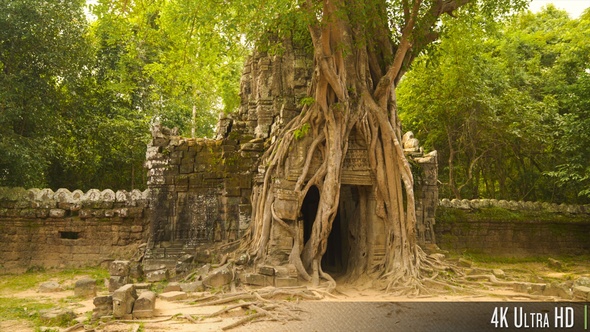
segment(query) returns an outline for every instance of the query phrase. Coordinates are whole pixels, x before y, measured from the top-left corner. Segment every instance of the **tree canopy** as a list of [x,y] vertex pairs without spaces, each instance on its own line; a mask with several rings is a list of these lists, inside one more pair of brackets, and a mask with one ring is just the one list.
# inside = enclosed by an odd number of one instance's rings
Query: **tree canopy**
[[182,135],[208,136],[212,134],[219,112],[232,112],[239,103],[238,91],[241,69],[247,46],[239,40],[240,36],[228,30],[232,15],[238,16],[237,10],[224,12],[224,28],[220,29],[214,2],[174,1],[98,1],[87,10],[85,1],[41,1],[18,0],[0,2],[0,43],[0,68],[2,72],[0,79],[0,185],[10,186],[66,188],[72,189],[107,188],[144,188],[146,183],[143,167],[146,143],[149,137],[149,123],[157,118],[169,127],[177,127]]
[[[142,167],[149,124],[155,117],[186,135],[210,136],[219,112],[232,112],[239,103],[239,78],[243,61],[254,46],[281,53],[279,40],[286,37],[313,48],[308,27],[326,11],[321,2],[265,1],[244,0],[225,3],[221,11],[218,1],[159,0],[155,1],[98,0],[85,13],[85,1],[42,1],[20,0],[1,2],[0,97],[0,184],[11,186],[41,186],[77,188],[142,187],[145,181]],[[445,197],[478,197],[583,202],[590,196],[589,186],[587,122],[588,98],[588,11],[576,20],[550,6],[539,14],[525,13],[510,19],[497,19],[511,10],[522,8],[526,1],[449,1],[447,5],[462,7],[451,16],[428,14],[434,1],[419,1],[416,36],[394,82],[409,73],[401,82],[398,96],[404,130],[414,130],[427,147],[440,151],[442,192]],[[349,21],[362,22],[366,32],[381,37],[355,41],[357,47],[370,41],[375,48],[387,38],[399,42],[412,9],[410,2],[400,1],[372,1],[362,5],[352,1],[343,3]],[[394,56],[393,49],[370,61],[372,68],[384,67]],[[387,23],[385,30],[377,32],[380,19]]]
[[457,198],[488,198],[569,202],[587,202],[588,174],[588,142],[583,128],[587,129],[584,115],[587,110],[584,101],[589,99],[585,87],[589,76],[588,61],[588,45],[584,41],[588,36],[588,11],[578,19],[570,19],[566,13],[551,6],[536,14],[525,12],[506,20],[492,21],[450,21],[449,28],[435,51],[427,54],[417,62],[401,85],[399,91],[399,104],[405,129],[413,130],[428,148],[439,150],[439,157],[442,196]]
[[50,160],[57,155],[60,143],[56,136],[49,133],[64,130],[67,113],[79,101],[76,92],[80,79],[87,65],[88,49],[83,37],[87,27],[81,1],[41,1],[25,0],[21,1],[0,1],[0,184],[7,185],[33,186],[45,182]]

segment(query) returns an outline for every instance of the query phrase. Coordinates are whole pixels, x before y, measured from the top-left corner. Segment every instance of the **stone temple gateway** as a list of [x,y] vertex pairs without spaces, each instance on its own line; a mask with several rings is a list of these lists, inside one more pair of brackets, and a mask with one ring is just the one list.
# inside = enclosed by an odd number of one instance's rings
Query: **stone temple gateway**
[[[270,142],[276,140],[281,128],[300,112],[300,100],[306,96],[312,65],[311,57],[297,50],[289,50],[280,56],[257,54],[246,63],[241,82],[241,105],[237,113],[220,118],[216,139],[188,138],[179,137],[172,131],[155,124],[152,131],[153,138],[148,147],[146,161],[150,194],[150,238],[144,267],[147,271],[165,266],[183,273],[185,261],[204,263],[211,260],[212,250],[238,241],[248,228],[252,213],[251,198],[263,180],[265,168],[258,160]],[[377,217],[373,187],[374,179],[368,163],[367,146],[352,134],[344,164],[339,209],[328,242],[328,247],[322,263],[327,272],[346,273],[350,257],[358,250],[355,235],[363,223],[368,252],[360,254],[368,255],[370,264],[378,266],[385,256],[385,235],[383,222]],[[279,184],[276,194],[275,210],[280,218],[290,223],[296,223],[300,238],[308,240],[319,200],[319,191],[313,186],[303,198],[290,190],[302,171],[306,157],[305,136],[293,145],[287,163],[286,176],[274,180]],[[436,151],[425,155],[411,134],[404,138],[404,149],[412,161],[416,184],[417,233],[420,244],[434,243],[435,208],[438,203]],[[274,265],[285,265],[293,244],[293,237],[279,225],[272,225],[269,257]],[[311,168],[319,166],[319,154],[312,157]],[[298,201],[304,202],[300,209]]]

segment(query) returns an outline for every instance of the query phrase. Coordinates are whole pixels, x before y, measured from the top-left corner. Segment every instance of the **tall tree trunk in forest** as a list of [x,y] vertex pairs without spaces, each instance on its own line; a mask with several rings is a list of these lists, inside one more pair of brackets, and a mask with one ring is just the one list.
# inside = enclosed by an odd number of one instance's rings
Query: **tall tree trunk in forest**
[[[329,275],[323,272],[320,263],[327,246],[327,241],[338,210],[343,162],[348,148],[348,136],[354,131],[365,140],[369,155],[369,163],[374,173],[377,216],[383,220],[386,228],[386,255],[381,277],[390,288],[420,287],[421,269],[432,265],[417,244],[415,227],[416,221],[412,173],[401,146],[401,131],[396,108],[395,87],[411,62],[423,48],[438,37],[434,28],[440,15],[451,12],[468,1],[403,1],[403,28],[398,43],[394,43],[389,24],[386,1],[344,0],[323,0],[321,6],[310,0],[301,9],[309,11],[309,17],[319,17],[308,27],[313,41],[315,69],[309,93],[314,102],[305,106],[300,114],[287,124],[281,136],[266,152],[262,159],[266,166],[263,185],[253,194],[253,217],[249,232],[249,252],[259,260],[264,260],[269,240],[271,224],[275,223],[287,229],[295,240],[289,259],[297,268],[300,276],[317,284],[320,278],[334,281]],[[290,147],[303,130],[308,135],[307,158],[294,189],[303,198],[311,186],[316,186],[320,192],[319,205],[309,240],[302,244],[295,228],[279,218],[274,209],[275,177],[284,173],[286,158]],[[309,174],[313,153],[321,154],[321,166]]]

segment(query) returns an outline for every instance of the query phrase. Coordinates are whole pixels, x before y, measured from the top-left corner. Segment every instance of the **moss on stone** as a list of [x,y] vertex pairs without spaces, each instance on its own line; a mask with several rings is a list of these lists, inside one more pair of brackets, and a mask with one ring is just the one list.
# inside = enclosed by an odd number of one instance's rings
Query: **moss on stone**
[[529,222],[537,221],[564,222],[570,223],[581,222],[588,222],[590,217],[584,214],[578,215],[573,215],[544,211],[515,211],[497,207],[484,208],[478,209],[466,210],[453,208],[449,208],[438,206],[436,212],[436,218],[437,222],[448,223],[452,223],[470,221],[500,221],[512,222],[516,221]]

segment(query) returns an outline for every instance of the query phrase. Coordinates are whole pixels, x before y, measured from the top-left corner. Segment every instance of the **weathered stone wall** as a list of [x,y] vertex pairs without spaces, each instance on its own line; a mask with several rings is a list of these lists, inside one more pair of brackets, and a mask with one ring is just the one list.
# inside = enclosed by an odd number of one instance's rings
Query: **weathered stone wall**
[[57,267],[83,266],[96,264],[106,259],[127,257],[134,254],[138,245],[146,241],[148,225],[145,216],[148,203],[148,191],[141,192],[136,190],[130,192],[106,190],[102,191],[94,189],[85,193],[79,190],[72,192],[66,189],[60,189],[55,192],[49,189],[0,188],[0,264],[0,268],[5,271],[22,271],[32,266]]
[[442,199],[440,203],[437,215],[437,223],[435,227],[438,245],[441,249],[459,252],[465,251],[503,256],[560,255],[571,255],[590,254],[590,206],[548,204],[550,203],[486,200],[454,200]]
[[[249,226],[252,211],[251,202],[252,193],[262,183],[265,170],[264,165],[259,165],[259,158],[270,142],[274,142],[281,128],[301,111],[300,100],[306,96],[313,66],[311,56],[301,51],[289,49],[281,55],[272,56],[262,53],[255,54],[245,64],[241,84],[241,104],[238,112],[220,117],[215,139],[180,138],[171,130],[155,124],[152,130],[153,138],[147,149],[148,186],[151,191],[151,246],[147,256],[149,268],[164,265],[173,267],[179,258],[187,254],[198,257],[199,253],[210,248],[213,244],[230,242],[239,239]],[[412,155],[421,175],[417,181],[418,234],[420,243],[434,243],[434,214],[437,203],[437,167],[436,152],[426,155],[420,150]],[[294,144],[287,161],[285,178],[275,178],[275,182],[280,183],[275,204],[277,214],[286,220],[296,221],[299,213],[299,198],[291,191],[301,171],[307,152],[304,144]],[[351,135],[342,178],[343,185],[357,186],[361,193],[366,193],[371,203],[370,189],[374,180],[368,164],[367,147],[358,135]],[[289,253],[294,239],[278,227],[273,227],[271,234],[271,250]],[[373,237],[385,237],[380,227],[375,226]],[[314,160],[311,170],[319,164],[319,160]],[[340,202],[344,206],[351,202]],[[303,137],[299,143],[309,138]],[[367,220],[375,219],[368,215]]]
[[262,144],[255,142],[242,143],[242,135],[230,135],[226,138],[216,140],[187,138],[167,135],[157,130],[147,150],[148,185],[151,190],[151,234],[153,242],[156,246],[162,243],[179,243],[190,246],[206,243],[238,240],[252,211],[249,204],[255,162],[262,148]]
[[151,211],[150,215],[152,243],[148,257],[157,264],[166,264],[165,260],[181,256],[187,253],[194,254],[195,247],[238,240],[248,227],[251,217],[251,197],[254,180],[258,175],[258,160],[265,148],[264,142],[272,139],[283,125],[299,113],[298,100],[304,97],[311,72],[310,58],[302,52],[285,52],[287,56],[268,56],[262,52],[253,56],[245,64],[241,84],[241,105],[237,113],[220,117],[215,139],[189,138],[179,137],[172,131],[156,124],[152,130],[153,139],[148,146],[146,161],[148,172],[148,186],[151,190]]

